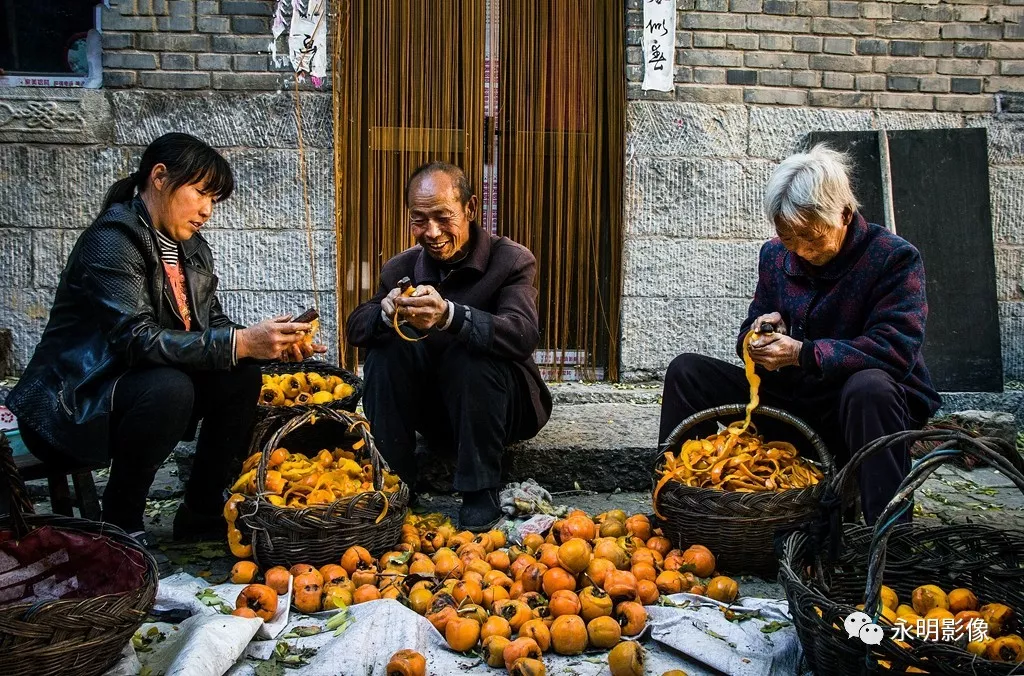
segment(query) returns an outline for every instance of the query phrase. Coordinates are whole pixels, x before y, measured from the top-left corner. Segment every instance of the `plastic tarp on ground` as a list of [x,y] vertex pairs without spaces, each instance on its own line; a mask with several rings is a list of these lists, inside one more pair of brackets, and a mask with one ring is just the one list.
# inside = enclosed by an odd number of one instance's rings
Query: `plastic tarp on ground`
[[[211,596],[207,591],[204,602],[198,598],[208,586],[200,579],[182,573],[161,581],[155,610],[193,613],[179,624],[157,623],[144,625],[139,634],[151,638],[142,653],[127,645],[124,658],[107,676],[143,673],[155,676],[255,675],[283,639],[295,653],[309,647],[316,650],[306,663],[285,672],[297,676],[384,676],[387,659],[399,649],[414,648],[426,656],[429,675],[505,673],[488,668],[479,658],[452,652],[429,621],[397,602],[383,599],[350,607],[351,622],[340,636],[330,629],[314,635],[288,638],[296,627],[323,627],[333,613],[310,616],[287,611],[287,597],[282,597],[279,611],[271,623],[225,615],[209,604]],[[667,598],[666,605],[648,606],[649,624],[641,639],[647,653],[647,673],[656,674],[679,668],[692,675],[733,674],[744,676],[800,673],[800,647],[784,601],[747,597],[730,606],[732,621],[723,613],[724,605],[703,597],[680,593]],[[570,657],[549,653],[543,657],[549,675],[588,676],[608,673],[605,651]],[[231,607],[242,585],[221,584],[211,589]]]

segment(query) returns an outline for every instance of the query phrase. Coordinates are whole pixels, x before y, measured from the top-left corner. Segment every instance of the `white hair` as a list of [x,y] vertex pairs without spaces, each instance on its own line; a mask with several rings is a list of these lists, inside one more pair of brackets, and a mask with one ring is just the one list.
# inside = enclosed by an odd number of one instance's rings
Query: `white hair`
[[837,227],[842,225],[842,216],[845,209],[856,210],[859,205],[850,186],[849,174],[850,168],[848,156],[819,143],[808,152],[793,155],[784,160],[775,170],[768,181],[764,202],[766,217],[778,228],[781,220],[783,227],[802,229],[816,222],[828,224]]

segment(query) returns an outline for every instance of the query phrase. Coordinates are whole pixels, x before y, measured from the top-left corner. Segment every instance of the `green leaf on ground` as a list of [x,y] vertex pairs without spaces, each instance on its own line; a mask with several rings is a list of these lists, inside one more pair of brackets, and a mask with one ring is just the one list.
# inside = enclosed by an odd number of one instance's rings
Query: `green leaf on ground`
[[151,651],[155,645],[163,641],[166,637],[157,627],[153,626],[143,633],[141,629],[135,633],[131,639],[132,644],[136,651],[142,653]]
[[216,609],[223,614],[231,614],[234,609],[227,604],[210,588],[205,589],[196,593],[196,597],[202,604]]
[[335,630],[337,629],[351,619],[351,612],[346,608],[336,613],[329,618],[324,626],[324,630],[329,631]]
[[309,626],[298,626],[294,627],[287,633],[281,636],[282,639],[289,639],[307,637],[313,636],[322,633],[322,628],[316,625]]
[[284,666],[277,660],[276,655],[268,660],[261,662],[255,669],[255,676],[283,676],[284,672]]
[[665,596],[660,596],[658,601],[658,605],[682,609],[687,607],[692,604],[690,600],[686,600],[681,603],[677,603]]
[[783,628],[790,626],[790,623],[785,621],[773,621],[765,624],[760,630],[764,633],[768,634],[773,633]]
[[732,648],[734,649],[737,647],[735,643],[730,641],[724,636],[712,630],[705,627],[700,628],[708,635],[724,642]]

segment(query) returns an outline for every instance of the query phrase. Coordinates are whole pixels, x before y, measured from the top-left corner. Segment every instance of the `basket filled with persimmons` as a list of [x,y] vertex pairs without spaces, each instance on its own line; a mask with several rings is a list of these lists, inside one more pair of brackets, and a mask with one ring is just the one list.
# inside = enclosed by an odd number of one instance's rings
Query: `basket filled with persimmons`
[[254,446],[261,446],[244,463],[223,511],[228,524],[227,538],[231,553],[238,558],[252,558],[261,569],[304,562],[319,566],[338,561],[349,548],[357,545],[379,556],[398,543],[409,499],[409,489],[389,468],[377,450],[365,419],[351,412],[316,406],[272,430],[256,434]]

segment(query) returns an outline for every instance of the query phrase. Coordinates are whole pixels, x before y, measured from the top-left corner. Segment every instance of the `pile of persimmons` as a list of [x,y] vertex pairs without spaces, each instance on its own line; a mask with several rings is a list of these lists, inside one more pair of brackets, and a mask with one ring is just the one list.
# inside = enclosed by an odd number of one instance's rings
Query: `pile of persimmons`
[[[394,599],[427,618],[456,652],[480,651],[489,666],[507,668],[512,675],[544,674],[543,652],[574,656],[588,649],[608,650],[612,674],[642,673],[643,652],[635,641],[622,640],[641,635],[648,621],[644,606],[656,603],[662,595],[688,591],[731,604],[739,592],[735,580],[715,575],[715,555],[697,543],[684,550],[676,549],[642,514],[629,516],[617,509],[592,518],[578,510],[555,522],[545,534],[527,534],[521,543],[507,544],[505,533],[495,530],[480,534],[458,532],[439,515],[408,516],[398,545],[377,560],[363,547],[349,548],[338,562],[316,568],[307,564],[267,569],[263,574],[265,584],[252,584],[261,573],[252,561],[239,561],[232,571],[232,582],[249,584],[238,598],[236,614],[271,618],[277,607],[277,594],[285,594],[292,578],[293,606],[304,614],[382,599]],[[412,651],[399,651],[387,674],[422,674],[426,663]]]

